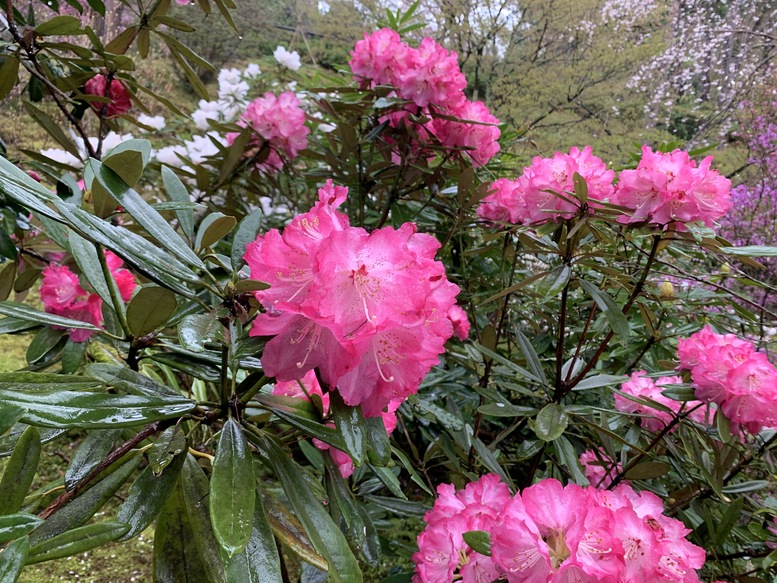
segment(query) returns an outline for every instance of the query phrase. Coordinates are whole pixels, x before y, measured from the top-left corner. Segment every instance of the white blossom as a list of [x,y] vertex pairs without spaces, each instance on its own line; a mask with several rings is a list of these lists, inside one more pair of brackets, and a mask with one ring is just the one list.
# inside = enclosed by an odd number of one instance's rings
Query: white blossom
[[295,51],[289,52],[284,46],[278,46],[274,52],[273,55],[277,62],[282,66],[292,71],[297,71],[301,66],[300,55]]

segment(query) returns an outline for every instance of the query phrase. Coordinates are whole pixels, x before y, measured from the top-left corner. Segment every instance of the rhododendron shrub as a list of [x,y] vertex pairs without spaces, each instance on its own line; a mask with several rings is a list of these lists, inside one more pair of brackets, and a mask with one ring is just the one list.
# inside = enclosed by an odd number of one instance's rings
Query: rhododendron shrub
[[84,94],[98,96],[105,99],[90,101],[90,105],[98,114],[108,118],[112,118],[125,114],[130,110],[132,106],[128,90],[120,80],[113,78],[109,80],[104,74],[97,74],[86,82],[84,86]]
[[[367,581],[732,581],[774,578],[773,536],[774,369],[753,334],[769,330],[768,309],[756,317],[752,300],[728,288],[723,261],[777,253],[766,240],[757,249],[736,247],[715,233],[729,203],[728,182],[704,159],[675,145],[649,144],[639,153],[602,155],[584,144],[530,159],[523,136],[497,124],[490,92],[467,86],[461,56],[421,33],[407,12],[388,12],[384,27],[354,44],[348,71],[322,70],[315,52],[267,49],[250,64],[223,66],[212,86],[201,83],[189,64],[205,65],[183,44],[188,28],[175,15],[207,8],[162,2],[125,11],[105,40],[61,6],[40,7],[34,23],[18,10],[9,15],[0,91],[11,91],[57,143],[29,156],[11,144],[0,164],[0,331],[27,345],[25,369],[0,377],[0,457],[8,456],[0,483],[0,571],[10,581],[43,559],[90,552],[96,545],[154,531],[153,580],[284,582],[293,576],[351,583]],[[137,63],[148,48],[171,57],[189,82],[182,92],[160,95]],[[112,105],[110,79],[123,82],[137,113],[89,107],[86,102]],[[74,452],[51,457],[57,472],[39,472],[39,452]],[[96,505],[121,491],[115,505]],[[149,140],[133,139],[133,123]],[[220,14],[231,3],[214,0]]]
[[[681,522],[665,515],[662,500],[649,492],[637,492],[630,486],[623,484],[611,491],[571,484],[565,487],[554,479],[545,479],[513,496],[496,475],[490,474],[456,492],[454,486],[445,484],[438,487],[438,497],[433,508],[425,515],[426,527],[418,538],[419,550],[413,557],[416,567],[416,581],[438,583],[451,581],[458,577],[464,582],[504,580],[511,582],[579,581],[625,583],[650,581],[699,582],[697,572],[705,561],[705,551],[685,539],[691,531]],[[489,534],[490,553],[485,555],[471,548],[464,537],[473,531],[482,531]]]

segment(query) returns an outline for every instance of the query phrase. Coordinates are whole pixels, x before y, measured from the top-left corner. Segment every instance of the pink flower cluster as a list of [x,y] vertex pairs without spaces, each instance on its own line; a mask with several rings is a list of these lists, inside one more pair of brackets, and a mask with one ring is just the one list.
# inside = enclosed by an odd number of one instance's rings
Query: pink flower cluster
[[573,147],[568,155],[557,151],[552,158],[535,157],[517,180],[499,179],[490,186],[495,192],[484,198],[477,210],[478,215],[488,220],[528,225],[571,218],[581,211],[581,203],[574,195],[573,177],[576,172],[585,179],[588,187],[588,206],[595,207],[595,201],[606,201],[613,193],[614,171],[608,169],[601,159],[593,155],[591,147],[587,145],[583,150]]
[[633,213],[619,218],[621,223],[648,223],[664,226],[674,222],[702,221],[707,227],[711,227],[731,208],[730,181],[711,168],[712,157],[707,157],[697,166],[685,151],[675,150],[669,153],[653,152],[649,146],[642,146],[643,155],[636,169],[621,171],[617,188],[610,202],[630,209]]
[[743,426],[752,433],[757,433],[764,427],[777,427],[777,372],[764,353],[757,351],[751,342],[743,340],[732,334],[716,334],[709,325],[698,332],[678,342],[678,353],[681,368],[690,371],[696,397],[705,402],[715,402],[733,425]]
[[117,79],[112,79],[109,87],[107,77],[102,74],[97,74],[86,82],[84,88],[84,94],[104,97],[110,100],[108,103],[101,101],[93,101],[89,104],[98,114],[104,111],[105,118],[113,118],[127,113],[131,108],[131,102],[128,91],[121,81]]
[[[307,137],[310,132],[309,128],[305,125],[306,117],[295,94],[289,91],[276,96],[269,92],[251,102],[237,123],[243,127],[251,126],[262,139],[254,138],[244,154],[245,158],[258,155],[257,169],[267,174],[273,174],[282,169],[286,161],[291,162],[297,157],[299,151],[307,147]],[[227,144],[232,146],[239,133],[227,133]],[[267,156],[262,150],[268,148]]]
[[[321,400],[322,415],[326,417],[329,411],[329,394],[323,392],[314,372],[311,370],[300,379],[293,381],[277,381],[272,394],[292,397],[309,401],[314,394]],[[323,451],[328,451],[343,478],[349,478],[354,473],[354,462],[348,454],[314,438],[313,442],[316,447]],[[387,432],[390,436],[397,424],[396,410],[401,403],[400,399],[389,402],[388,410],[380,414]],[[334,426],[331,422],[327,425]]]
[[[51,314],[85,322],[100,326],[102,322],[102,300],[97,294],[86,291],[81,286],[77,275],[71,271],[69,267],[51,264],[43,270],[40,294],[46,312]],[[124,261],[110,251],[106,251],[105,256],[108,267],[115,280],[123,301],[128,303],[137,284],[133,275],[128,270],[120,268]],[[73,329],[69,331],[70,339],[76,342],[84,342],[92,335],[94,331],[79,329]]]
[[[641,583],[659,581],[682,583],[695,583],[699,581],[695,570],[701,568],[705,559],[705,551],[684,539],[691,532],[680,521],[665,516],[660,498],[648,492],[638,493],[624,483],[610,491],[570,484],[564,487],[555,479],[545,479],[511,497],[507,487],[492,473],[456,492],[452,485],[438,486],[438,500],[425,517],[428,526],[418,537],[419,551],[412,556],[416,566],[415,583],[449,583],[458,576],[463,583],[505,580],[510,583]],[[476,530],[490,534],[490,556],[476,552],[464,541],[463,534]]]
[[[620,394],[615,394],[615,408],[621,412],[637,414],[641,416],[640,422],[642,427],[653,433],[657,433],[663,430],[680,413],[680,409],[690,410],[689,419],[701,424],[709,424],[709,412],[701,401],[690,401],[685,403],[670,399],[662,394],[664,386],[674,384],[683,384],[681,376],[663,376],[656,381],[646,376],[646,371],[641,370],[631,374],[630,380],[622,384],[621,391],[639,399],[644,402],[634,401]],[[644,400],[655,402],[657,406],[652,405]]]
[[584,469],[585,475],[591,485],[597,488],[608,488],[616,477],[623,471],[622,465],[612,460],[606,452],[600,447],[597,451],[591,450],[587,450],[579,456],[579,460]]
[[380,29],[357,42],[351,54],[350,65],[355,77],[364,87],[392,86],[396,96],[411,103],[401,112],[386,117],[395,128],[408,119],[408,113],[428,116],[432,119],[415,130],[419,138],[433,136],[445,148],[464,149],[476,165],[485,165],[499,150],[499,122],[482,102],[472,102],[466,99],[463,90],[466,86],[466,80],[459,67],[456,53],[447,50],[430,38],[424,38],[416,49],[403,42],[398,33],[389,29]]
[[371,232],[350,226],[347,216],[336,210],[345,200],[348,189],[332,185],[331,179],[319,192],[319,200],[309,212],[295,217],[282,233],[274,229],[259,237],[247,246],[245,257],[253,278],[268,282],[272,287],[255,295],[266,311],[255,318],[251,333],[255,336],[275,336],[266,344],[262,360],[265,372],[280,381],[297,380],[316,367],[325,383],[338,390],[347,404],[361,407],[366,416],[378,417],[393,400],[402,400],[416,391],[422,379],[437,362],[446,341],[454,334],[465,338],[469,326],[463,311],[454,305],[458,287],[447,280],[443,264],[433,259],[440,243],[431,236],[416,232],[415,224],[405,223],[398,229],[387,227]]

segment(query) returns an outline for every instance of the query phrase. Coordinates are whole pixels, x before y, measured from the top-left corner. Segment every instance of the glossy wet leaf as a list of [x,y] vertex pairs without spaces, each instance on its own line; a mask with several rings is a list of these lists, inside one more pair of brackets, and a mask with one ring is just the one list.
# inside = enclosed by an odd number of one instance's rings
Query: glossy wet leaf
[[45,561],[59,559],[88,551],[92,549],[117,539],[125,533],[129,527],[122,523],[107,521],[73,529],[30,548],[26,563],[33,564]]
[[387,465],[391,460],[391,448],[387,431],[384,423],[382,417],[372,417],[364,419],[364,424],[367,452],[368,458],[371,464],[382,466]]
[[129,477],[138,467],[141,460],[139,456],[121,459],[110,467],[99,481],[95,482],[65,505],[59,508],[37,528],[30,535],[31,544],[36,545],[82,525],[86,523],[110,500]]
[[180,454],[173,458],[172,463],[166,466],[160,474],[155,474],[151,465],[147,466],[133,483],[126,498],[119,508],[117,515],[117,520],[129,525],[130,529],[120,539],[127,540],[143,532],[153,521],[161,511],[169,497],[176,487],[186,455]]
[[32,364],[42,360],[59,345],[65,335],[65,331],[47,327],[40,330],[35,336],[28,346],[26,357],[28,363]]
[[329,565],[328,570],[332,583],[359,583],[363,580],[360,568],[341,531],[322,506],[285,452],[270,438],[261,438],[261,442],[276,475],[283,485],[284,491],[295,513],[303,525],[315,549],[325,557]]
[[550,403],[543,408],[538,414],[535,420],[535,432],[538,437],[544,441],[552,441],[560,437],[569,424],[569,418],[562,405],[555,403]]
[[231,583],[282,583],[283,579],[277,545],[262,504],[261,499],[257,493],[251,535],[245,550],[231,558],[226,569],[227,580]]
[[111,150],[108,156],[103,157],[102,164],[106,167],[111,169],[128,187],[134,187],[142,175],[144,169],[150,159],[151,149],[151,145],[149,141],[144,139],[131,139],[120,143]]
[[267,519],[275,538],[300,559],[323,570],[327,570],[327,562],[314,548],[303,526],[295,516],[277,499],[266,493],[258,493],[261,497],[265,510]]
[[72,230],[68,230],[71,252],[82,274],[87,280],[89,284],[105,303],[111,306],[112,300],[108,286],[103,272],[100,266],[99,258],[94,244],[88,241]]
[[132,188],[105,164],[100,163],[95,160],[90,160],[89,167],[93,170],[95,183],[101,185],[125,211],[133,217],[163,248],[172,253],[182,262],[195,267],[204,268],[204,264],[172,228],[167,221]]
[[9,544],[5,549],[0,552],[0,581],[11,583],[16,582],[25,564],[29,549],[29,541],[27,537],[23,537]]
[[164,430],[148,452],[149,466],[154,475],[158,475],[172,462],[174,458],[187,449],[187,438],[179,424]]
[[77,448],[65,473],[65,489],[70,490],[93,470],[112,451],[114,444],[121,434],[121,429],[105,429],[89,432]]
[[625,474],[625,478],[631,480],[641,480],[657,478],[666,474],[671,470],[671,466],[663,462],[649,461],[637,465],[628,470]]
[[168,289],[153,285],[145,285],[134,295],[127,308],[127,320],[130,330],[135,337],[142,337],[164,325],[177,309],[176,295]]
[[18,538],[27,534],[44,521],[35,515],[23,513],[14,513],[16,514],[0,515],[0,544]]
[[44,203],[53,200],[55,195],[5,158],[0,155],[0,191],[19,204],[44,216],[55,219],[60,219],[59,215]]
[[205,348],[205,343],[215,338],[217,333],[222,326],[218,319],[217,311],[213,311],[206,314],[196,314],[185,316],[178,325],[178,335],[181,345],[185,348],[194,352],[202,352]]
[[255,240],[261,226],[262,217],[262,213],[260,209],[256,209],[244,217],[240,223],[233,239],[231,251],[231,261],[233,269],[237,270],[245,263],[243,257],[246,252],[246,246]]
[[8,431],[21,417],[24,414],[25,410],[13,404],[0,407],[0,435],[2,435]]
[[6,464],[0,484],[0,515],[16,513],[21,507],[24,499],[32,483],[37,469],[41,451],[41,441],[39,431],[34,427],[28,427],[22,434],[16,443],[12,455]]
[[629,323],[627,319],[610,295],[600,289],[588,281],[580,280],[580,285],[588,295],[592,298],[599,308],[604,314],[611,328],[615,334],[625,342],[629,336]]
[[[162,165],[161,174],[164,187],[170,201],[173,202],[190,203],[190,198],[188,191],[179,178],[171,169],[164,165]],[[194,230],[193,209],[187,208],[174,211],[183,232],[186,237],[190,240],[194,237]]]
[[136,426],[153,421],[178,417],[194,408],[195,402],[181,398],[176,400],[145,397],[134,395],[120,395],[62,390],[54,390],[31,392],[0,390],[0,405],[13,404],[23,407],[26,411],[21,419],[26,423],[43,427],[62,428],[106,428]]
[[121,391],[132,394],[150,397],[172,397],[178,399],[182,398],[181,394],[176,390],[166,386],[151,378],[126,366],[103,363],[94,363],[86,366],[84,371],[87,375]]
[[342,437],[345,447],[344,451],[350,455],[355,466],[359,467],[364,463],[367,453],[366,449],[367,445],[364,427],[364,419],[360,407],[347,406],[338,392],[332,392],[330,396],[330,408],[332,412],[336,427]]
[[38,36],[63,36],[76,34],[80,29],[80,19],[74,16],[60,15],[52,18],[35,27],[35,31]]
[[490,532],[479,530],[475,530],[462,533],[462,537],[469,547],[476,552],[486,556],[491,556],[491,547]]
[[20,303],[8,301],[0,302],[0,314],[2,314],[16,319],[30,321],[39,324],[59,326],[65,328],[72,328],[99,331],[100,329],[92,324],[77,320],[62,317],[40,311]]
[[223,425],[213,465],[210,487],[210,513],[214,532],[219,543],[230,557],[243,551],[248,543],[252,530],[255,499],[255,481],[251,456],[251,451],[239,425],[230,418]]

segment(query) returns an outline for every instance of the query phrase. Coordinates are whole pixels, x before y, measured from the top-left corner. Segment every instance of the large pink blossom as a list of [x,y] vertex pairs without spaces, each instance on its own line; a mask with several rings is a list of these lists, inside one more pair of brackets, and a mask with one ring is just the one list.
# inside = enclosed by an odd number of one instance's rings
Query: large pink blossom
[[598,451],[588,450],[579,455],[579,460],[584,469],[585,475],[592,486],[599,488],[608,488],[617,475],[623,471],[622,465],[611,459],[603,449],[599,447]]
[[[294,93],[287,91],[277,96],[269,92],[251,102],[248,106],[238,122],[240,126],[253,128],[261,139],[253,138],[245,154],[247,156],[257,156],[257,169],[270,175],[282,169],[285,163],[293,161],[301,150],[307,147],[307,137],[311,130],[305,125],[306,118]],[[228,145],[232,145],[239,134],[230,132],[227,136]]]
[[617,188],[611,201],[630,210],[630,214],[622,216],[618,220],[624,223],[648,223],[664,226],[674,223],[682,224],[687,222],[700,221],[710,228],[731,208],[730,181],[711,168],[712,157],[705,158],[698,167],[686,151],[676,150],[669,153],[653,152],[649,146],[642,146],[643,155],[636,169],[622,171],[619,175]]
[[[40,291],[41,300],[47,313],[82,321],[98,326],[102,325],[102,300],[97,294],[88,292],[80,285],[78,277],[69,267],[51,264],[43,270]],[[133,275],[127,270],[121,268],[123,261],[110,251],[106,251],[105,256],[109,270],[113,276],[123,300],[128,302],[137,284]],[[78,329],[70,329],[69,334],[71,339],[76,342],[85,342],[94,332],[90,330]]]
[[526,225],[571,218],[581,211],[582,203],[574,196],[574,174],[578,173],[585,179],[588,189],[588,209],[596,208],[596,201],[605,201],[613,194],[614,171],[608,170],[603,161],[592,154],[591,146],[586,146],[583,150],[573,147],[568,155],[557,151],[552,158],[535,157],[529,167],[524,168],[523,175],[516,180],[499,179],[492,186],[495,192],[484,198],[478,209],[478,214],[485,219]]
[[[427,526],[418,538],[419,551],[413,556],[416,567],[415,582],[448,582],[461,578],[462,582],[505,580],[511,583],[643,583],[647,581],[663,581],[679,583],[699,583],[696,571],[704,564],[705,552],[685,539],[690,532],[680,521],[664,516],[661,501],[653,494],[635,492],[629,485],[621,484],[613,491],[571,485],[563,486],[554,479],[545,479],[511,497],[496,475],[489,475],[457,492],[452,485],[440,485],[434,508],[425,515]],[[491,542],[491,557],[480,555],[464,543],[464,535],[471,530],[487,531]],[[467,495],[477,489],[479,496]]]
[[98,113],[104,112],[104,117],[109,118],[116,117],[128,112],[132,106],[128,90],[120,80],[116,79],[112,79],[109,87],[107,77],[102,74],[97,74],[86,82],[84,88],[84,94],[89,95],[93,95],[107,98],[109,102],[101,101],[94,101],[90,102],[91,107]]
[[378,416],[393,404],[416,392],[423,378],[437,362],[447,340],[456,332],[460,335],[467,333],[466,314],[453,308],[459,288],[446,279],[444,266],[434,258],[439,244],[433,237],[416,232],[415,224],[407,223],[397,229],[386,227],[369,233],[363,229],[349,226],[347,218],[336,209],[344,202],[347,190],[329,182],[319,192],[319,201],[310,212],[296,217],[281,233],[274,229],[247,246],[245,257],[253,278],[266,281],[273,287],[255,294],[265,311],[254,320],[251,335],[273,337],[266,345],[262,358],[265,372],[281,381],[297,380],[315,367],[331,389],[337,389],[347,404],[361,407],[366,416]]
[[678,342],[678,353],[681,368],[690,371],[696,396],[703,401],[716,403],[722,412],[736,426],[742,426],[756,434],[762,427],[777,427],[777,371],[764,354],[756,351],[752,343],[731,334],[718,334],[706,325],[702,330]]
[[[500,151],[500,146],[498,142],[501,133],[498,127],[499,121],[481,101],[474,102],[464,99],[444,111],[446,118],[439,117],[432,120],[431,131],[443,147],[454,149],[462,149],[472,160],[476,166],[483,166]],[[448,119],[448,115],[457,119]]]

